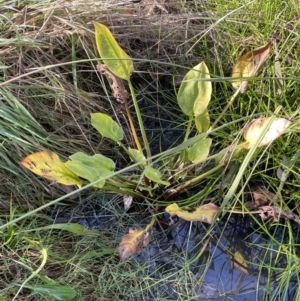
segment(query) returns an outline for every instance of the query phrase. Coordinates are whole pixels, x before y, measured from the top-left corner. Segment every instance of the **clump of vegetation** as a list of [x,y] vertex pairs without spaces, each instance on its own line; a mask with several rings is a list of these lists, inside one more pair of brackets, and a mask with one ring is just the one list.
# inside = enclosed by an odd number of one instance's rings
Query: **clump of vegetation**
[[[107,27],[99,23],[95,23],[96,42],[99,53],[105,65],[98,65],[97,69],[110,79],[114,97],[125,107],[133,141],[136,148],[127,147],[121,142],[124,138],[124,131],[109,115],[101,113],[92,113],[91,118],[91,124],[102,136],[115,142],[124,150],[134,163],[116,173],[114,160],[100,154],[89,155],[82,152],[78,152],[70,156],[70,160],[65,163],[61,162],[57,154],[49,151],[43,151],[32,154],[21,161],[22,165],[33,172],[44,177],[49,180],[66,185],[76,185],[80,187],[88,185],[98,188],[118,193],[131,198],[130,203],[134,197],[142,202],[148,200],[156,210],[164,203],[171,200],[184,189],[189,189],[198,184],[209,174],[215,172],[225,165],[228,161],[224,155],[224,150],[213,156],[208,158],[213,139],[206,137],[214,131],[210,124],[208,106],[211,98],[212,86],[208,69],[205,63],[201,62],[186,74],[178,91],[177,100],[182,112],[189,118],[184,140],[182,144],[152,157],[140,110],[130,78],[134,68],[132,59],[120,47]],[[292,121],[286,118],[277,118],[273,117],[256,119],[249,122],[244,131],[245,142],[225,150],[234,158],[236,152],[245,149],[255,150],[257,147],[269,145],[286,130]],[[238,94],[246,91],[248,84],[248,79],[255,76],[270,52],[271,42],[242,56],[235,66],[232,74],[234,86],[237,90],[230,101],[230,106]],[[119,245],[118,251],[122,260],[142,251],[150,241],[149,229],[154,225],[155,216],[152,221],[145,229],[131,229]],[[212,203],[206,204],[199,207],[192,214],[183,210],[176,204],[184,201],[186,206],[192,206],[193,202],[189,203],[184,199],[166,207],[166,211],[172,216],[176,215],[188,221],[200,221],[212,224],[220,208]],[[220,162],[204,173],[196,174],[191,178],[178,184],[177,177],[186,177],[188,171],[192,170],[197,165],[216,159]],[[140,142],[129,108],[128,101],[129,95],[121,79],[128,83],[142,137],[143,143]],[[192,122],[200,134],[190,139]],[[138,166],[140,172],[128,176],[128,170]],[[169,170],[167,174],[153,165],[159,165],[165,170]],[[232,198],[234,191],[232,191],[225,201]],[[251,156],[245,163],[249,163]],[[131,207],[127,202],[127,209]],[[244,214],[244,210],[238,213]],[[226,112],[227,106],[222,114]],[[168,159],[164,160],[167,155]]]
[[[160,89],[157,79],[142,78],[136,86],[132,73],[134,69],[138,72],[142,62],[136,61],[120,47],[108,28],[101,23],[94,22],[97,51],[91,50],[92,42],[86,43],[74,23],[70,39],[70,57],[64,59],[62,53],[46,52],[49,64],[34,65],[19,77],[4,70],[1,88],[4,143],[1,155],[7,163],[2,170],[12,175],[11,180],[23,183],[11,196],[11,203],[3,202],[3,250],[9,271],[16,270],[21,279],[7,280],[4,300],[12,296],[13,300],[28,292],[35,298],[60,300],[83,299],[100,291],[105,298],[121,298],[123,292],[133,300],[141,294],[147,295],[155,285],[155,278],[150,277],[144,292],[140,292],[136,279],[147,276],[145,266],[133,261],[129,263],[131,274],[126,276],[125,259],[142,252],[154,240],[155,226],[168,231],[162,226],[164,213],[188,222],[201,222],[206,233],[200,240],[201,245],[194,258],[186,258],[185,267],[189,270],[198,259],[211,256],[207,249],[220,221],[229,221],[231,214],[248,215],[270,239],[268,251],[274,247],[281,262],[286,262],[286,267],[276,265],[277,272],[266,275],[268,285],[279,284],[287,290],[287,267],[298,261],[296,244],[290,227],[290,248],[281,241],[274,242],[267,221],[285,227],[285,223],[300,223],[294,199],[297,195],[297,180],[292,183],[287,180],[296,176],[299,151],[293,151],[291,147],[297,141],[298,109],[288,98],[287,80],[282,76],[282,64],[275,62],[275,79],[267,59],[272,51],[279,57],[279,48],[276,38],[263,46],[259,43],[237,59],[231,76],[224,76],[223,63],[226,51],[219,52],[217,44],[213,47],[217,60],[216,64],[203,62],[184,67],[184,72],[180,71],[180,82],[175,75],[173,84],[176,113],[173,123],[175,128],[180,123],[184,132],[176,142],[165,149],[153,145],[143,109],[138,99],[147,84],[166,100],[173,94]],[[65,216],[73,216],[69,202],[84,204],[83,196],[105,197],[103,208],[118,218],[117,228],[111,232],[90,230],[76,222],[67,223],[53,222],[53,212],[58,215],[62,208]],[[249,257],[239,248],[229,248],[225,251],[232,255],[232,268],[239,270],[242,275],[250,275],[255,260]],[[20,164],[50,181],[52,186],[25,172],[10,157],[13,146],[17,149],[19,157],[24,157]],[[100,80],[105,96],[100,106],[90,101],[95,97],[96,79]],[[251,189],[249,202],[245,198],[249,184],[255,177],[267,184],[268,188]],[[88,65],[98,61],[97,50],[103,63],[96,65],[94,76],[80,78],[80,73],[89,74]],[[16,193],[22,193],[25,188],[29,210],[15,201]],[[177,71],[179,66],[153,60],[153,66]],[[28,53],[22,37],[17,44],[21,62]],[[54,97],[57,108],[47,116],[42,113],[50,109],[46,101]],[[258,260],[256,271],[272,267],[272,263]],[[37,108],[28,106],[30,97],[34,100],[46,98]],[[106,263],[95,272],[87,267],[95,267],[95,257]],[[38,57],[36,51],[50,46],[33,44],[34,50],[29,57]],[[291,202],[284,201],[283,191],[292,185],[293,191],[288,196]],[[149,14],[160,8],[164,13],[168,10],[155,1]],[[77,59],[77,44],[83,46],[86,55]],[[219,34],[234,34],[229,22]],[[224,14],[225,5],[216,3],[217,13]],[[281,159],[280,145],[291,150]],[[36,77],[39,73],[46,75],[49,84]],[[18,91],[27,99],[20,102],[14,91]],[[98,291],[92,284],[99,275],[104,275],[97,283]],[[273,101],[271,95],[286,99],[281,102]],[[241,7],[229,10],[229,16],[245,7]],[[163,120],[150,111],[150,119]],[[140,222],[131,218],[136,212],[140,217]],[[66,61],[53,63],[54,56]],[[286,138],[275,140],[287,130]],[[226,45],[228,57],[234,52]],[[271,40],[267,33],[261,41]],[[119,262],[116,256],[116,249],[123,262]],[[185,52],[193,53],[194,45]],[[31,200],[40,201],[37,207]],[[253,2],[250,9],[258,9]],[[117,102],[111,101],[110,92]],[[45,239],[41,233],[48,233]],[[186,274],[183,281],[189,281]],[[111,109],[106,110],[109,102]],[[205,224],[211,225],[207,230]]]

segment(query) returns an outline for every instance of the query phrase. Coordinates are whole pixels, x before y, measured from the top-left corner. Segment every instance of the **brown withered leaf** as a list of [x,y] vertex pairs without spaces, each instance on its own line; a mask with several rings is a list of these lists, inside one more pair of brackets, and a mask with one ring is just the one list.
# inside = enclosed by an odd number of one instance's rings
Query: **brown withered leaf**
[[109,70],[106,65],[102,64],[99,64],[96,66],[98,71],[104,74],[110,78],[112,82],[111,87],[113,94],[113,95],[116,99],[118,102],[123,103],[127,102],[128,99],[130,95],[129,94],[126,89],[122,80],[110,71]]
[[264,188],[260,187],[256,187],[252,192],[255,204],[257,205],[257,207],[263,206],[267,204],[270,204],[275,198],[276,196],[277,195]]
[[187,221],[199,221],[207,223],[212,224],[215,220],[216,215],[219,211],[220,210],[218,206],[212,203],[210,203],[203,205],[199,207],[193,212],[189,212],[182,209],[175,203],[166,207],[165,211],[168,213],[172,216],[177,215],[178,217],[183,219]]
[[297,223],[300,224],[300,217],[289,210],[286,210],[276,206],[263,206],[259,208],[259,216],[263,219],[261,220],[265,220],[269,218],[273,218],[274,221],[278,221],[280,217],[281,218],[292,220]]
[[251,201],[245,202],[245,206],[250,210],[256,209],[262,206],[270,205],[275,198],[276,196],[277,195],[264,188],[257,186],[258,187],[254,187],[253,191],[251,193],[253,200]]
[[[239,58],[233,69],[232,77],[251,77],[256,75],[268,57],[272,44],[272,42],[267,43],[267,44],[248,52]],[[248,80],[237,79],[237,80],[232,81],[232,86],[237,89],[240,88],[240,93],[244,93],[246,91],[248,84]]]
[[121,261],[122,261],[135,254],[141,253],[144,249],[149,243],[151,239],[150,233],[144,229],[129,229],[129,233],[123,237],[121,242],[118,247],[118,251]]
[[124,209],[125,211],[129,210],[133,201],[133,197],[129,195],[124,195],[123,197]]
[[274,221],[278,221],[279,220],[279,216],[278,212],[274,206],[263,206],[259,208],[260,212],[259,215],[263,221],[271,217],[272,219],[273,217]]

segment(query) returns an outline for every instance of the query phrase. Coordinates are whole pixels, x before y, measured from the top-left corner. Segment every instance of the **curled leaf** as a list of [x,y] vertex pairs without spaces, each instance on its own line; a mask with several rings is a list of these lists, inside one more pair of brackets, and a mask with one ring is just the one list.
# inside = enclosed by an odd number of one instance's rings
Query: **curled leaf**
[[[253,147],[264,131],[269,122],[271,117],[261,118],[250,121],[247,125],[244,130],[244,137],[246,141],[243,145],[244,149],[249,149]],[[276,118],[271,124],[263,139],[259,145],[259,147],[268,145],[269,144],[283,134],[292,122],[290,119],[284,118]]]
[[150,233],[147,230],[143,229],[129,229],[129,233],[123,237],[122,241],[121,242],[118,247],[118,251],[120,258],[122,261],[135,254],[141,253],[144,249],[149,243],[151,239]]
[[114,74],[108,70],[107,66],[103,64],[99,64],[95,67],[97,67],[97,69],[100,73],[104,74],[109,77],[112,83],[111,84],[111,88],[114,96],[118,102],[123,103],[127,102],[128,98],[129,98],[129,94],[125,88],[124,83],[121,79]]
[[243,77],[251,77],[256,75],[268,57],[273,42],[269,42],[268,44],[264,45],[244,54],[243,56],[239,58],[233,69],[232,78],[239,77],[239,79],[232,81],[232,86],[237,89],[240,88],[240,92],[243,93],[246,91],[248,84],[248,80],[240,79]]
[[34,173],[47,179],[53,182],[57,182],[66,185],[76,185],[81,187],[82,183],[78,176],[69,169],[65,164],[66,163],[61,162],[59,156],[55,153],[51,151],[45,151],[36,152],[28,156],[21,161],[20,164]]
[[187,221],[199,221],[211,224],[215,221],[216,216],[219,211],[220,210],[218,206],[212,203],[210,203],[203,205],[199,207],[193,212],[189,212],[182,209],[175,203],[173,203],[165,208],[165,211],[171,215],[172,216],[177,215],[178,217],[183,219]]

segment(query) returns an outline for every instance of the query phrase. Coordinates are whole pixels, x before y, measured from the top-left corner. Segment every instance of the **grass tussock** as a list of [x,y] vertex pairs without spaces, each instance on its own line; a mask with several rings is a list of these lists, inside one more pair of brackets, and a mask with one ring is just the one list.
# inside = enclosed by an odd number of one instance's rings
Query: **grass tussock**
[[[0,12],[0,136],[0,220],[2,225],[34,209],[44,206],[38,213],[0,230],[2,245],[0,252],[1,279],[0,284],[0,300],[54,300],[36,288],[46,284],[71,287],[78,293],[74,300],[166,300],[167,296],[174,300],[199,300],[203,286],[186,245],[182,246],[178,254],[176,239],[165,241],[164,237],[170,236],[169,227],[162,223],[154,231],[148,261],[138,257],[124,262],[119,261],[115,248],[130,227],[143,227],[150,221],[144,206],[137,204],[126,213],[122,208],[122,200],[120,196],[88,189],[49,208],[47,203],[69,192],[68,188],[52,184],[23,170],[18,163],[25,156],[38,150],[49,149],[56,152],[64,159],[79,150],[91,154],[100,152],[121,163],[125,160],[116,145],[104,141],[90,124],[90,112],[107,112],[122,124],[125,124],[105,79],[96,69],[98,57],[94,39],[93,20],[102,23],[109,27],[121,46],[135,61],[133,80],[139,101],[146,110],[142,112],[150,127],[165,130],[160,118],[172,121],[176,130],[186,126],[186,120],[177,113],[175,92],[186,71],[204,59],[216,81],[213,86],[213,98],[209,109],[212,121],[216,120],[233,93],[227,79],[235,62],[244,52],[274,40],[273,55],[246,93],[240,96],[221,119],[219,125],[229,124],[213,136],[215,150],[229,145],[240,135],[242,127],[251,116],[265,116],[282,104],[280,115],[294,118],[294,124],[285,136],[251,161],[242,178],[238,203],[244,203],[249,181],[255,184],[260,183],[277,194],[277,206],[299,213],[300,188],[299,143],[299,80],[300,76],[299,53],[299,8],[294,0],[240,1],[215,0],[213,4],[208,1],[59,1],[6,1]],[[296,226],[286,221],[264,223],[253,216],[253,231],[246,247],[255,249],[255,258],[248,258],[248,264],[255,262],[264,271],[275,268],[275,279],[265,272],[268,284],[261,300],[299,300],[300,291],[296,286],[290,287],[290,283],[297,283],[299,246]],[[191,225],[186,234],[195,234],[195,257],[199,256],[196,267],[204,274],[212,263],[213,249],[206,253],[201,249],[207,242],[209,232],[211,246],[220,241],[213,234],[214,228],[203,232]],[[198,192],[192,191],[194,202],[215,192],[216,199],[225,194],[234,180],[226,170],[215,178],[211,176],[206,179],[209,186]],[[80,223],[95,229],[89,222],[94,221],[98,228],[91,232],[77,232],[45,227],[61,221],[68,223]],[[290,175],[283,183],[278,177],[279,167]],[[232,295],[212,295],[212,298],[236,298],[232,291]],[[229,234],[226,243],[237,244],[231,240],[234,234]],[[232,169],[238,173],[240,159]],[[222,192],[217,186],[220,182],[224,183]],[[158,117],[153,116],[153,108],[159,112]],[[176,270],[168,263],[177,262]],[[205,285],[205,293],[213,291]]]

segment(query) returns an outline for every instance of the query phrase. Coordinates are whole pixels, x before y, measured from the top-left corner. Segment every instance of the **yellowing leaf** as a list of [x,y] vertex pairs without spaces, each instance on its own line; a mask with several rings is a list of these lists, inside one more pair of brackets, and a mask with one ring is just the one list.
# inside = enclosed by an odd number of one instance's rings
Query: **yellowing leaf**
[[104,25],[94,21],[95,32],[95,36],[97,48],[100,56],[107,67],[111,72],[120,78],[128,80],[133,70],[133,64],[132,60],[119,45],[108,28]]
[[[246,141],[243,145],[244,149],[249,149],[255,145],[257,141],[264,131],[266,126],[269,122],[271,117],[262,118],[251,120],[247,125],[244,130],[244,137]],[[291,120],[284,118],[276,118],[271,124],[263,139],[259,145],[261,147],[269,144],[283,134],[292,122]]]
[[122,261],[135,254],[141,253],[145,247],[149,244],[151,237],[148,231],[144,229],[129,229],[129,233],[123,237],[122,241],[121,242],[118,247],[118,251],[120,258]]
[[232,261],[233,267],[238,269],[243,273],[247,275],[249,274],[248,266],[246,261],[242,253],[236,250],[233,256]]
[[[250,77],[255,76],[262,66],[268,57],[273,42],[269,42],[269,43],[263,46],[257,48],[245,54],[241,57],[239,59],[233,68],[232,77]],[[241,86],[240,92],[243,93],[246,91],[248,84],[248,80],[239,79],[232,81],[232,86],[237,89]]]
[[63,162],[61,162],[57,154],[51,151],[41,151],[32,154],[23,159],[20,164],[34,173],[47,179],[53,182],[57,182],[66,185],[76,185],[81,187],[82,183],[78,176],[71,171]]
[[189,212],[182,209],[175,203],[173,203],[165,208],[165,211],[168,213],[172,216],[177,215],[178,217],[183,219],[187,221],[198,221],[205,222],[211,224],[215,221],[216,214],[219,212],[219,207],[216,205],[212,203],[206,204],[199,207],[193,212]]

